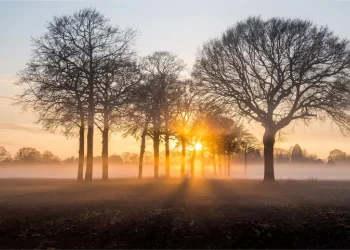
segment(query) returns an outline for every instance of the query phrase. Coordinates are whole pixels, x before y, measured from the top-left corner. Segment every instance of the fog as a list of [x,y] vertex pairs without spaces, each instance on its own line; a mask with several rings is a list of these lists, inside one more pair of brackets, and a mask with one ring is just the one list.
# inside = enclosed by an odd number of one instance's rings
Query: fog
[[[307,179],[312,180],[350,180],[350,166],[346,165],[337,165],[317,164],[313,165],[309,164],[302,165],[282,164],[275,164],[275,174],[276,180],[303,180]],[[0,178],[56,178],[75,179],[77,175],[77,164],[72,165],[16,165],[0,166]],[[236,165],[231,165],[231,178],[236,178],[241,179],[245,178],[249,179],[263,179],[263,164],[256,164],[248,165],[247,170],[247,176],[245,177],[243,165]],[[109,167],[109,178],[136,178],[138,173],[138,168],[137,164],[111,164]],[[143,171],[143,177],[153,177],[153,165],[145,165]],[[171,165],[171,177],[180,177],[180,165]],[[93,177],[98,180],[102,175],[102,169],[100,164],[96,164],[94,167],[94,173]],[[205,176],[208,178],[215,178],[212,166],[205,166]],[[197,162],[195,177],[201,177],[200,162]],[[159,173],[161,177],[165,175],[165,167],[161,164]],[[189,169],[189,165],[186,169],[186,175],[190,177]]]

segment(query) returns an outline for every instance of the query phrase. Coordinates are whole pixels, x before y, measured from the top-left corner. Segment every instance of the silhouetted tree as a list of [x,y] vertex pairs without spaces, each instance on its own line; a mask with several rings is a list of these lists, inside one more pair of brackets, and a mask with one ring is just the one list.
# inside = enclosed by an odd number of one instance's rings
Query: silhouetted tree
[[9,152],[8,152],[4,146],[0,146],[0,162],[6,161],[5,160],[10,158],[11,156]]
[[301,147],[297,144],[293,147],[291,155],[291,163],[298,163],[302,162],[303,158],[303,153]]
[[62,160],[62,164],[71,164],[79,162],[79,158],[77,158],[73,156],[69,157],[68,157]]
[[139,156],[139,161],[138,178],[141,179],[142,177],[144,157],[146,146],[146,139],[147,135],[150,135],[149,130],[150,125],[154,110],[154,90],[148,82],[144,82],[135,89],[134,88],[133,100],[129,108],[127,113],[122,122],[122,130],[124,131],[123,136],[125,137],[129,135],[133,136],[137,139],[141,139],[140,151]]
[[243,127],[237,123],[235,123],[232,119],[228,119],[230,120],[227,120],[227,125],[229,125],[229,130],[223,134],[221,138],[223,145],[222,149],[226,159],[225,160],[225,175],[230,177],[231,173],[231,155],[239,152],[240,149],[243,132]]
[[122,153],[120,157],[122,158],[124,164],[125,163],[137,163],[139,157],[137,153],[129,152],[126,152]]
[[[222,106],[218,106],[210,99],[207,103],[207,107],[204,108],[205,116],[203,119],[205,125],[206,133],[204,137],[204,141],[208,148],[211,153],[211,156],[213,161],[213,165],[214,175],[218,174],[217,173],[217,165],[218,165],[220,175],[222,170],[221,167],[222,156],[223,150],[223,146],[222,142],[223,136],[229,129],[226,123],[231,119],[226,117],[225,118],[226,110]],[[218,157],[218,164],[216,164],[216,154]]]
[[[77,12],[72,15],[67,15],[56,17],[46,26],[48,30],[45,35],[38,39],[34,39],[34,56],[28,67],[39,75],[50,76],[49,79],[52,80],[52,87],[58,86],[63,88],[61,81],[62,79],[64,84],[68,79],[78,85],[78,89],[81,94],[76,100],[69,96],[76,107],[82,106],[79,112],[72,113],[86,113],[88,129],[87,138],[87,163],[85,180],[92,180],[93,162],[93,134],[95,118],[96,105],[95,100],[97,83],[99,79],[107,74],[106,69],[106,62],[115,61],[115,57],[123,50],[123,39],[125,34],[118,27],[110,25],[108,19],[94,9],[88,8]],[[85,128],[81,117],[80,128],[80,134],[83,134]],[[80,155],[83,155],[83,141],[80,135]],[[55,92],[51,91],[54,97],[63,97]],[[35,66],[39,66],[46,65],[35,72]],[[79,162],[78,178],[80,178],[80,172],[82,168]],[[69,110],[74,111],[69,103]],[[55,76],[59,77],[59,81],[55,79]],[[66,115],[70,112],[64,112]],[[54,109],[49,110],[53,112]]]
[[30,147],[24,147],[19,149],[15,156],[15,160],[22,163],[39,163],[41,160],[41,155],[39,151],[34,148]]
[[315,154],[308,153],[306,149],[304,149],[302,155],[303,153],[302,162],[305,163],[314,164],[318,163],[322,163],[322,160],[318,159],[317,155]]
[[122,116],[126,113],[125,109],[128,109],[128,104],[132,101],[133,97],[134,89],[140,80],[140,73],[134,57],[134,52],[131,47],[133,41],[136,35],[135,31],[127,29],[126,31],[120,30],[115,33],[114,39],[119,40],[114,45],[115,52],[113,57],[105,59],[103,70],[103,74],[97,78],[96,91],[96,124],[98,128],[102,133],[102,180],[108,180],[108,141],[110,131],[113,125],[118,125],[121,121]]
[[27,68],[20,73],[20,80],[18,84],[27,84],[25,90],[18,98],[17,104],[22,105],[23,109],[32,108],[38,115],[37,123],[39,123],[47,130],[54,133],[59,128],[63,128],[63,133],[68,137],[76,135],[76,129],[79,129],[79,150],[78,173],[78,180],[83,180],[84,150],[85,123],[86,111],[86,86],[81,81],[78,71],[74,70],[67,65],[64,68],[61,61],[53,60],[47,48],[42,48],[41,42],[35,41],[34,46],[35,48],[33,57],[27,65]]
[[175,84],[179,77],[185,66],[184,62],[175,55],[166,51],[158,51],[144,58],[141,63],[142,72],[145,80],[151,87],[154,92],[152,109],[151,126],[148,130],[153,140],[154,154],[154,176],[156,179],[159,175],[159,148],[162,131],[165,135],[166,169],[166,176],[170,176],[169,147],[169,120],[170,116],[169,109],[169,90],[172,84]]
[[220,39],[213,39],[204,45],[197,57],[193,72],[193,76],[199,79],[208,95],[214,96],[218,102],[229,105],[241,115],[262,125],[266,129],[263,137],[264,149],[264,181],[274,181],[273,152],[276,132],[298,119],[308,120],[324,114],[331,116],[336,123],[346,129],[350,129],[350,119],[347,113],[349,96],[349,83],[346,79],[349,75],[350,55],[347,41],[336,36],[326,27],[318,27],[307,21],[295,19],[272,18],[264,21],[260,18],[251,17],[227,30]]
[[244,166],[245,178],[247,175],[247,161],[248,155],[259,150],[260,146],[258,141],[257,138],[250,133],[246,131],[243,131],[241,135],[240,141],[239,143],[242,151],[244,155]]
[[[229,175],[230,171],[230,158],[231,154],[238,151],[238,139],[241,131],[240,128],[231,117],[226,114],[226,110],[221,106],[217,105],[214,100],[201,98],[200,96],[194,104],[193,110],[194,110],[193,116],[190,123],[190,132],[187,136],[187,140],[190,146],[195,149],[192,152],[192,158],[194,158],[197,152],[195,146],[198,141],[202,144],[201,156],[202,160],[202,172],[204,176],[203,154],[206,149],[213,154],[212,155],[215,160],[215,154],[217,153],[219,157],[219,169],[221,172],[221,165],[220,163],[223,157],[224,165],[228,167],[225,170],[225,175]],[[191,160],[191,168],[194,175],[194,166],[195,160]]]
[[122,164],[123,162],[123,161],[121,157],[121,156],[114,154],[110,156],[109,157],[109,162],[115,164]]
[[337,163],[338,161],[338,163],[346,161],[347,157],[346,159],[346,153],[338,149],[333,149],[335,150],[330,151],[328,158],[328,161],[331,162]]
[[277,163],[290,163],[291,154],[288,150],[281,148],[275,148],[274,151],[276,162]]
[[41,154],[41,162],[44,163],[48,163],[48,164],[52,163],[56,163],[60,162],[60,161],[59,157],[55,155],[50,151],[47,150],[45,151]]
[[183,81],[177,81],[176,85],[179,93],[178,97],[174,105],[175,109],[173,114],[174,118],[171,125],[176,137],[179,141],[181,145],[181,165],[180,176],[183,177],[185,176],[185,172],[186,154],[188,142],[191,132],[192,127],[192,123],[195,118],[198,107],[198,102],[200,95],[197,85],[191,80],[185,80]]

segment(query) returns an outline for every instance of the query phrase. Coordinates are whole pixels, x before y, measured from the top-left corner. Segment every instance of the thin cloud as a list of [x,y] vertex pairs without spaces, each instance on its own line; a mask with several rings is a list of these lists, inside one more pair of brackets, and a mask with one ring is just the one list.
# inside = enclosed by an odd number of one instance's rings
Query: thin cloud
[[0,145],[3,146],[11,146],[22,147],[26,146],[23,144],[14,142],[6,141],[0,141]]
[[13,97],[0,95],[0,99],[10,100],[14,100],[14,98]]
[[0,123],[0,130],[11,130],[24,131],[29,133],[40,134],[44,133],[46,132],[39,128],[25,126],[21,125],[19,125],[8,123]]

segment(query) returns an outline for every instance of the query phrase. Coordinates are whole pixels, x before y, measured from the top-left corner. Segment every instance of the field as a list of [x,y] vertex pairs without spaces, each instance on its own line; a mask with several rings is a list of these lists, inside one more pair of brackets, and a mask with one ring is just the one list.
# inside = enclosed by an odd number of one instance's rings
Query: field
[[105,183],[98,181],[91,183],[78,183],[73,180],[43,179],[0,179],[0,248],[238,248],[350,248],[350,182],[338,181],[319,181],[315,180],[301,181],[286,180],[267,185],[258,181],[217,179],[199,180],[163,179],[157,180],[115,179]]

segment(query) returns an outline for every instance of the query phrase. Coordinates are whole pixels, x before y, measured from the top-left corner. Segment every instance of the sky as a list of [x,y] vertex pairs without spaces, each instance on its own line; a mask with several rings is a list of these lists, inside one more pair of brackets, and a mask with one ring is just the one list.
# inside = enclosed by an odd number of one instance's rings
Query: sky
[[[13,154],[21,147],[34,147],[41,151],[50,150],[61,157],[76,156],[78,149],[78,138],[66,138],[58,133],[51,134],[41,129],[40,125],[35,124],[36,115],[29,110],[23,112],[20,107],[12,105],[12,98],[21,93],[22,88],[14,84],[17,79],[17,73],[24,68],[31,55],[31,38],[37,38],[45,33],[47,21],[52,20],[53,16],[73,13],[78,10],[87,7],[94,7],[110,19],[111,23],[122,27],[130,27],[140,31],[136,43],[136,50],[141,57],[158,50],[167,50],[176,54],[186,62],[187,66],[186,70],[189,75],[195,59],[196,53],[202,44],[210,39],[220,36],[225,29],[250,16],[261,16],[262,18],[281,17],[301,18],[310,20],[319,25],[326,25],[340,37],[350,39],[350,1],[273,1],[263,0],[257,1],[191,0],[165,0],[161,1],[141,0],[115,1],[80,1],[8,1],[0,1],[0,146],[4,146]],[[323,159],[327,158],[329,151],[338,148],[350,154],[350,138],[342,135],[336,125],[329,121],[316,121],[307,126],[300,122],[293,124],[282,130],[282,138],[275,143],[277,147],[288,148],[297,143],[304,149],[311,153],[316,154]],[[119,154],[127,151],[138,152],[139,144],[134,138],[123,138],[117,134],[112,134],[110,142],[110,152]],[[262,139],[263,129],[260,125],[250,124],[246,126],[260,139]],[[96,129],[94,150],[96,155],[100,155],[101,149],[101,137]],[[151,144],[147,143],[147,150],[151,150]]]

